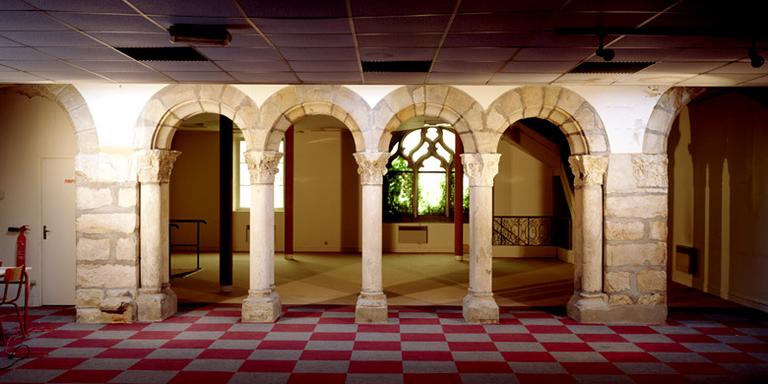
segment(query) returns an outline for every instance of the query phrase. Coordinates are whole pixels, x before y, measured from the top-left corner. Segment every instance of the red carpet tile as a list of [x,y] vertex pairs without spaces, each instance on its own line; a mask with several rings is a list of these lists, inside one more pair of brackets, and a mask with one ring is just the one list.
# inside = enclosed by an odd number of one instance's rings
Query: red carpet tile
[[[460,308],[393,307],[387,325],[355,325],[353,308],[346,306],[312,306],[290,307],[276,324],[241,324],[238,306],[213,305],[182,308],[181,312],[164,322],[102,325],[74,323],[73,308],[32,308],[32,333],[22,343],[30,348],[29,357],[15,360],[0,352],[0,366],[14,364],[0,371],[0,383],[307,383],[316,384],[491,383],[768,383],[768,315],[746,311],[699,310],[673,313],[666,324],[651,326],[609,326],[581,324],[546,310],[502,308],[500,325],[471,325],[463,322]],[[2,317],[7,334],[17,332],[10,317]]]

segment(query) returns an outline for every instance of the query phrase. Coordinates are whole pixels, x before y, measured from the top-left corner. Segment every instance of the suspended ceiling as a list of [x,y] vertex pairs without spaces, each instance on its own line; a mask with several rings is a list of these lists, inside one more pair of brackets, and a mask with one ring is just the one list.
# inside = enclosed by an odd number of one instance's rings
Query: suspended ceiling
[[[760,86],[768,84],[768,64],[753,69],[746,54],[754,39],[759,52],[765,57],[768,40],[761,1],[665,0],[505,0],[431,0],[279,0],[1,0],[0,5],[0,83],[56,82],[155,83],[405,84],[467,84],[472,85],[543,84]],[[122,47],[161,47],[188,46],[169,42],[167,28],[174,24],[226,24],[233,38],[229,47],[192,46],[208,60],[180,62],[133,60],[116,49]],[[572,33],[574,28],[610,31],[604,42],[616,52],[615,61],[647,61],[656,63],[634,74],[568,73],[583,61],[603,61],[594,54],[598,41],[596,35]],[[432,61],[427,73],[362,72],[361,61],[401,61]]]

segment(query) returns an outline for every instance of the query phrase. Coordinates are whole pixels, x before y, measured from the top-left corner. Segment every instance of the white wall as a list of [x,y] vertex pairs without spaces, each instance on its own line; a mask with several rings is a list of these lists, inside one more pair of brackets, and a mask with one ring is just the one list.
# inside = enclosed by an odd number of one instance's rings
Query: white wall
[[[0,94],[0,114],[2,121],[0,128],[0,234],[0,258],[5,266],[14,266],[16,259],[16,233],[5,232],[9,226],[31,225],[31,229],[27,236],[27,265],[31,267],[30,279],[40,281],[41,268],[42,227],[41,216],[41,190],[40,167],[42,157],[74,157],[76,150],[74,130],[65,111],[53,101],[37,96],[31,96],[4,90]],[[34,305],[40,305],[40,287],[32,287],[30,303]],[[70,204],[75,210],[75,200]]]

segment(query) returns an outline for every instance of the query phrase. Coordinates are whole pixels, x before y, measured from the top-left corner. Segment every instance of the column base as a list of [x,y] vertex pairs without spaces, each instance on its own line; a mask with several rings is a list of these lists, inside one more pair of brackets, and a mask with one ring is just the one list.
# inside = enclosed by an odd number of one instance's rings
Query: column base
[[165,288],[161,292],[153,291],[144,291],[140,290],[136,302],[138,309],[138,320],[152,322],[157,321],[161,321],[171,316],[177,312],[177,295],[169,288]]
[[499,323],[499,308],[493,297],[492,293],[484,293],[482,294],[470,292],[463,298],[463,318],[469,323],[491,324],[491,323]]
[[388,309],[386,296],[382,293],[378,294],[361,293],[358,298],[355,310],[355,323],[386,323],[388,320]]
[[280,317],[282,312],[280,299],[278,294],[273,290],[265,293],[255,293],[251,292],[247,298],[243,301],[241,318],[242,322],[260,322],[265,323],[270,322],[274,322]]
[[583,323],[612,324],[657,324],[665,322],[667,317],[667,306],[664,304],[647,304],[609,305],[607,295],[603,294],[595,295],[584,295],[576,292],[569,301],[567,305],[567,313],[570,318]]

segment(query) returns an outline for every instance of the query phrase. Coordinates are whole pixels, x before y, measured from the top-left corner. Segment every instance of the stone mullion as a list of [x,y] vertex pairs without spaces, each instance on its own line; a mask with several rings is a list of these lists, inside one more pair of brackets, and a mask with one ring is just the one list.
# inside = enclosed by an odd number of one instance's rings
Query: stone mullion
[[356,304],[356,322],[367,323],[376,322],[386,322],[388,317],[387,299],[383,292],[382,279],[382,193],[383,176],[387,171],[386,166],[389,156],[388,152],[357,152],[354,156],[358,164],[358,171],[362,188],[362,288]]

